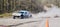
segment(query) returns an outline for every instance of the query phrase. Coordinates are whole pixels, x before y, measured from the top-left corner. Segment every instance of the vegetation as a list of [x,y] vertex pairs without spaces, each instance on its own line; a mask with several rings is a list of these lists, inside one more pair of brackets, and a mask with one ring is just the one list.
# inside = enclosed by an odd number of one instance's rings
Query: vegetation
[[60,7],[60,0],[44,0],[46,1],[42,0],[44,1],[42,2],[45,6],[45,4],[53,4],[59,7]]
[[8,13],[13,12],[18,10],[22,10],[22,9],[31,11],[32,13],[36,13],[44,11],[43,7],[43,3],[44,5],[47,4],[54,4],[58,6],[59,8],[60,6],[60,0],[0,0],[0,14],[4,13]]
[[43,9],[40,5],[42,4],[38,5],[37,3],[40,3],[35,0],[0,0],[0,14],[3,13],[9,13],[15,11],[25,9],[23,10],[28,10],[32,12],[39,12],[43,10]]

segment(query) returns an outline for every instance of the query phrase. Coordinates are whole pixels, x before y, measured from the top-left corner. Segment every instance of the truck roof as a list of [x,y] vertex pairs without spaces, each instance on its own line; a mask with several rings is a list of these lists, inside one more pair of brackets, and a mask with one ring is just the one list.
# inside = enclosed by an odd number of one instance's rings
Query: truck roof
[[28,12],[30,11],[25,10],[21,10],[18,12]]

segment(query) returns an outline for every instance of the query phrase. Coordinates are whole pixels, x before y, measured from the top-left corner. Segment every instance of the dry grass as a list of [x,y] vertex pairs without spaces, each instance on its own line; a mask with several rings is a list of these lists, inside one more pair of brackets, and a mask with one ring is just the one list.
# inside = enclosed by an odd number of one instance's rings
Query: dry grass
[[3,13],[5,14],[1,14],[0,17],[9,17],[13,15],[10,13]]
[[50,4],[45,5],[49,8],[53,7],[50,5],[52,4]]

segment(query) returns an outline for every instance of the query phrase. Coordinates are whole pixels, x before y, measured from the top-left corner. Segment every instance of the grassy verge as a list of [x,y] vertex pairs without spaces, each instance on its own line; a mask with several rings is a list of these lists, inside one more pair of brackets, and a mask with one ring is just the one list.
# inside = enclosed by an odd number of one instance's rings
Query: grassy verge
[[3,13],[5,14],[0,14],[0,17],[9,17],[13,15],[10,13]]

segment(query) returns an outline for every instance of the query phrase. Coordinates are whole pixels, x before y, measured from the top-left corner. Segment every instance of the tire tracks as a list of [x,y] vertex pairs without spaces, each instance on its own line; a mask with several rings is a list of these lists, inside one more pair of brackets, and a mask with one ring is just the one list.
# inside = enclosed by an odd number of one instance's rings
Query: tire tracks
[[41,23],[43,20],[39,20],[37,21],[31,21],[20,23],[19,23],[15,25],[8,25],[9,27],[13,27],[14,26],[15,27],[21,25],[30,23],[39,22]]

